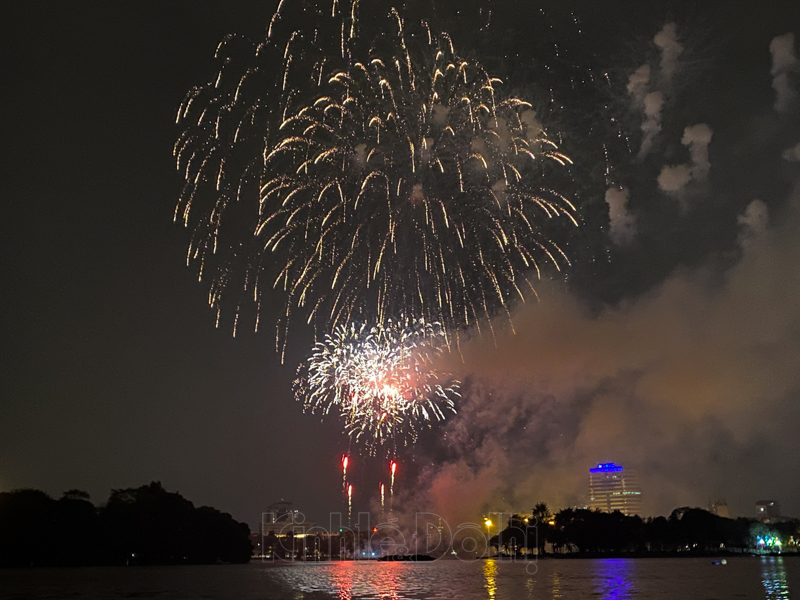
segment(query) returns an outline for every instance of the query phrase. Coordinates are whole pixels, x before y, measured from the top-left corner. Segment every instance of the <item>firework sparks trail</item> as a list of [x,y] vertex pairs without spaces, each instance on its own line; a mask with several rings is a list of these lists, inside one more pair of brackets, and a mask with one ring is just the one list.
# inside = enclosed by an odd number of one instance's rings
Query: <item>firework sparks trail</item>
[[352,521],[352,502],[353,484],[349,484],[347,489],[348,511],[348,526],[350,526]]
[[295,398],[304,404],[305,410],[326,415],[334,411],[343,419],[345,430],[353,441],[363,443],[372,453],[385,444],[408,444],[416,439],[419,428],[444,419],[446,412],[455,412],[454,399],[458,395],[459,383],[436,370],[433,362],[440,354],[445,339],[441,326],[415,319],[396,324],[392,322],[368,328],[366,324],[341,326],[317,344],[308,362],[300,367],[295,384]]
[[391,476],[390,485],[390,511],[394,510],[393,509],[393,495],[395,476],[397,465],[396,461],[392,460],[390,467]]
[[383,483],[381,482],[379,486],[380,495],[381,501],[381,508],[383,512],[383,510],[385,506],[385,487]]
[[[503,95],[501,83],[478,63],[458,55],[447,33],[433,34],[427,23],[407,24],[396,10],[361,18],[370,7],[343,1],[320,8],[308,1],[281,2],[265,39],[257,44],[229,37],[218,47],[219,74],[214,80],[189,92],[177,115],[183,131],[175,146],[175,159],[186,181],[174,217],[193,231],[186,262],[197,264],[199,277],[210,279],[209,303],[220,318],[224,306],[233,310],[234,334],[245,309],[257,328],[265,293],[274,286],[285,294],[286,308],[278,328],[277,346],[284,347],[290,319],[300,315],[328,331],[367,318],[382,325],[401,314],[414,315],[456,332],[507,310],[510,302],[534,293],[532,282],[547,264],[560,270],[569,260],[548,231],[555,218],[577,226],[575,206],[546,183],[571,161],[536,122],[530,101]],[[283,31],[289,23],[301,23],[299,28]]]
[[347,477],[347,469],[349,461],[349,455],[343,455],[341,460],[342,464],[342,489],[343,493],[346,489]]

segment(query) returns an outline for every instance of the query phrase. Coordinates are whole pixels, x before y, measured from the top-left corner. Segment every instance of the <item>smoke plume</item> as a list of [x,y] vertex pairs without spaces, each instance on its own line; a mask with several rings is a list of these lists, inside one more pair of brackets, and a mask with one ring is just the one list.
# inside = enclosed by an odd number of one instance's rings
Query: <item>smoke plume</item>
[[726,497],[734,514],[750,516],[752,504],[758,497],[778,497],[790,511],[799,512],[800,480],[788,474],[800,472],[800,444],[794,426],[800,416],[797,398],[800,393],[800,271],[795,267],[800,259],[799,179],[778,226],[767,229],[766,206],[755,200],[738,219],[747,239],[737,263],[712,260],[694,269],[677,272],[649,295],[597,314],[588,313],[578,301],[556,286],[542,286],[540,303],[523,305],[512,315],[516,332],[497,332],[496,345],[481,337],[463,347],[463,361],[447,367],[461,371],[466,384],[460,412],[446,427],[448,459],[422,473],[418,489],[429,490],[430,505],[441,514],[467,520],[489,510],[527,510],[540,500],[555,508],[585,505],[588,467],[598,462],[615,461],[640,470],[645,514],[663,514],[680,505],[705,505],[713,498]]
[[608,188],[605,194],[605,200],[609,208],[610,228],[610,236],[612,241],[616,244],[622,246],[629,244],[636,235],[635,217],[629,213],[627,208],[629,193],[629,189],[624,188]]
[[798,69],[798,61],[794,49],[794,33],[786,33],[773,39],[770,45],[770,50],[772,57],[772,85],[776,95],[774,107],[777,112],[784,113],[788,111],[794,103],[797,97],[797,92],[792,84],[791,77]]

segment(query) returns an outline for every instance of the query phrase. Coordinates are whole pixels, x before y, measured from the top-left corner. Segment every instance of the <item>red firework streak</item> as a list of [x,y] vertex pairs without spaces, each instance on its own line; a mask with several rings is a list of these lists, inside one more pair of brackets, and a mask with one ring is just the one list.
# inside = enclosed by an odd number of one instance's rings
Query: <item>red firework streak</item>
[[353,488],[352,484],[350,484],[347,489],[348,495],[348,526],[352,525],[351,524],[352,510],[352,496]]
[[343,480],[342,491],[345,492],[346,490],[346,485],[347,469],[349,461],[349,456],[343,453],[341,461],[343,476]]
[[390,484],[390,512],[393,508],[393,490],[397,465],[396,461],[392,460],[390,466],[391,477]]

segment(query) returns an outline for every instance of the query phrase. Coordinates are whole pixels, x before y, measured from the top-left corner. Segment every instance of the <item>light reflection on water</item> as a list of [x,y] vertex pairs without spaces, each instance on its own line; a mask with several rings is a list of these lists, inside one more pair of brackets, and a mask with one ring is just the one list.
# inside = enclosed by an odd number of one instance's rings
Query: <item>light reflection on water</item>
[[[452,574],[441,576],[451,569],[469,571],[472,581],[466,584],[474,597],[495,599],[497,590],[496,577],[497,568],[491,560],[479,565],[471,564],[464,570],[462,564],[450,561],[445,569],[429,563],[375,562],[342,562],[305,565],[291,565],[269,571],[270,575],[280,578],[287,587],[308,594],[329,594],[341,600],[413,600],[427,598],[460,598],[465,596],[453,589],[454,582],[458,588],[466,581],[458,576],[452,581]],[[476,590],[484,590],[478,597],[474,595]]]
[[777,599],[785,600],[790,598],[785,566],[783,557],[762,557],[761,561],[763,566],[761,568],[762,580],[767,600]]
[[561,599],[560,584],[560,573],[556,570],[554,570],[551,575],[552,583],[551,581],[552,597],[555,600]]
[[497,572],[497,566],[496,561],[492,560],[485,561],[483,570],[485,579],[485,585],[488,595],[489,600],[493,600],[496,598],[497,590],[497,584],[496,580]]
[[[366,571],[360,567],[364,563],[340,562],[331,564],[332,568],[324,570],[322,578],[318,577],[319,572],[306,572],[296,585],[300,591],[309,592],[334,592],[340,600],[348,600],[370,596],[386,600],[401,600],[400,589],[402,578],[398,577],[398,567],[403,568],[399,563],[388,563],[382,568]],[[326,585],[326,580],[329,573],[332,586]]]
[[373,562],[300,563],[166,567],[47,569],[0,569],[0,600],[50,600],[64,598],[71,600],[129,600],[133,598],[155,598],[159,600],[469,600],[584,600],[588,598],[623,600],[701,600],[731,598],[767,600],[800,600],[800,556],[776,558],[745,557],[729,558],[727,566],[713,566],[710,558],[659,558],[614,560],[571,559],[545,559],[532,563],[493,560],[466,562],[453,560],[424,563]]
[[[786,600],[790,598],[789,581],[783,559],[765,559],[751,558],[731,559],[726,567],[712,566],[712,559],[640,559],[542,560],[535,564],[489,560],[467,563],[452,561],[432,563],[405,563],[349,562],[309,565],[291,565],[270,570],[272,576],[280,578],[285,587],[301,592],[303,598],[332,597],[342,600],[444,600],[448,599],[515,600],[521,598],[563,600],[590,598],[609,600],[696,598],[724,598],[731,597]],[[788,560],[800,573],[800,558]]]
[[632,580],[634,565],[633,561],[622,559],[602,559],[597,561],[598,565],[595,581],[598,595],[604,600],[626,600],[633,597],[634,591]]
[[419,600],[423,599],[478,598],[490,600],[502,600],[506,598],[534,598],[535,576],[528,573],[524,563],[513,564],[490,560],[476,562],[448,561],[444,563],[407,563],[347,562],[307,565],[292,565],[271,570],[271,575],[278,577],[286,587],[308,594],[328,594],[341,600]]

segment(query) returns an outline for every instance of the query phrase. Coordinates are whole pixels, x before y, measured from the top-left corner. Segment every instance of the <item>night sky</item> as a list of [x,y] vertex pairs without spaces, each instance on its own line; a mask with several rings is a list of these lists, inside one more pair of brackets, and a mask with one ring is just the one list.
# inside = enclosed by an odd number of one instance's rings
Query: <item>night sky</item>
[[[620,196],[598,183],[601,159],[582,139],[581,124],[570,131],[568,115],[590,110],[582,105],[555,116],[566,120],[563,150],[576,156],[575,178],[595,182],[575,190],[585,201],[584,245],[568,278],[542,283],[541,301],[515,309],[516,332],[473,339],[450,366],[466,383],[460,414],[400,455],[409,475],[397,488],[409,504],[475,520],[474,511],[512,507],[524,511],[541,499],[556,507],[579,504],[588,469],[594,462],[619,461],[639,468],[650,515],[726,497],[734,514],[749,516],[760,497],[777,498],[787,513],[800,517],[800,280],[798,274],[800,212],[800,62],[800,8],[793,2],[752,3],[736,12],[694,8],[692,3],[621,3],[612,8],[573,3],[587,36],[583,43],[553,7],[552,24],[564,28],[565,45],[596,44],[579,55],[624,75],[615,110],[625,109],[633,147],[628,163],[619,165],[617,184],[627,189],[627,209],[615,212]],[[0,491],[34,486],[56,496],[70,488],[86,489],[100,503],[112,490],[157,480],[200,505],[209,504],[255,526],[267,505],[284,497],[316,519],[341,508],[339,460],[348,443],[335,422],[303,414],[290,389],[296,365],[310,349],[311,336],[301,330],[281,366],[271,332],[231,336],[230,328],[215,329],[205,290],[185,263],[188,233],[171,220],[182,181],[174,169],[175,113],[187,90],[213,76],[212,57],[219,40],[232,31],[258,39],[274,9],[272,2],[170,2],[5,3],[0,11],[3,95],[3,384],[0,405]],[[641,153],[643,109],[623,83],[644,63],[660,64],[655,35],[674,22],[681,51],[651,150]],[[497,62],[525,41],[527,18],[510,2],[492,2],[496,45],[470,33],[486,20],[475,12],[454,13],[447,2],[436,2],[435,13],[453,31],[458,48]],[[355,473],[358,506],[368,509],[383,462],[364,457]],[[773,51],[769,43],[788,32],[796,37]],[[776,107],[776,85],[786,90],[785,102]]]

